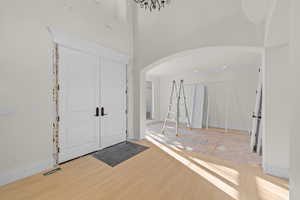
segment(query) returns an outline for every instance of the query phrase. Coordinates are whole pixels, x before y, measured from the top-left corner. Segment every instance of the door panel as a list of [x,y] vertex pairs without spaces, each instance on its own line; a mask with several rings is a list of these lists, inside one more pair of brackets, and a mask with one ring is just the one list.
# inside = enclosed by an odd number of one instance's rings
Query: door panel
[[125,114],[126,106],[126,96],[125,92],[126,88],[126,66],[120,63],[106,59],[102,59],[100,76],[101,105],[103,109],[105,115],[101,117],[101,113],[100,111],[101,121],[101,147],[104,148],[122,142],[126,140],[126,112]]
[[60,128],[59,141],[60,147],[59,162],[63,162],[86,154],[94,151],[99,148],[99,118],[95,116],[95,111],[99,101],[99,58],[96,56],[89,55],[82,52],[61,47],[59,49],[59,74],[60,84],[59,99],[60,103],[59,107],[60,111]]

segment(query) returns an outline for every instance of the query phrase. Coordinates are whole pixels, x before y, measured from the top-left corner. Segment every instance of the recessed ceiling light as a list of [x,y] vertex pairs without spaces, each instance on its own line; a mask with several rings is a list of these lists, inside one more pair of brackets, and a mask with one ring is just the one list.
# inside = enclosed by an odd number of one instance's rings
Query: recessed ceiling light
[[198,73],[200,71],[197,69],[193,71],[196,73]]

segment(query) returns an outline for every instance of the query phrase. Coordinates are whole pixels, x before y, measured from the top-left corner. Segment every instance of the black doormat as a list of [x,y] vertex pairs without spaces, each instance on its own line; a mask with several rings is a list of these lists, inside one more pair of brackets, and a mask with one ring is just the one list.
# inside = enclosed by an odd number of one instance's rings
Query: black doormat
[[93,155],[93,157],[99,160],[104,162],[112,167],[113,167],[123,162],[148,149],[150,147],[148,147],[134,143],[128,142],[123,142],[96,152]]

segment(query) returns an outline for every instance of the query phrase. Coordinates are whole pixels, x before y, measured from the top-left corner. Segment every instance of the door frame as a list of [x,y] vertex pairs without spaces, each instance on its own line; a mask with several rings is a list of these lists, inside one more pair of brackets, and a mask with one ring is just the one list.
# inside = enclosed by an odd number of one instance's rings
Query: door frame
[[[150,82],[151,86],[151,116],[150,114],[151,118],[150,121],[153,120],[154,116],[153,118],[154,114],[154,110],[155,112],[154,107],[154,99],[155,101],[154,94],[154,85],[152,80],[146,80],[146,84]],[[147,108],[146,110],[146,116],[147,114]],[[147,87],[146,89],[148,89]],[[146,120],[148,120],[147,118]]]
[[50,60],[52,71],[51,75],[52,81],[51,95],[52,103],[52,120],[51,125],[52,129],[53,157],[54,166],[59,165],[59,119],[59,112],[60,114],[59,105],[59,86],[60,82],[59,71],[59,48],[60,46],[79,51],[92,55],[97,56],[101,59],[102,58],[106,58],[122,63],[126,66],[126,74],[125,72],[126,80],[126,105],[126,140],[128,136],[128,74],[128,70],[129,56],[125,54],[119,52],[102,46],[94,42],[82,40],[72,37],[65,33],[54,29],[50,27],[46,27],[52,39],[52,47],[50,55]]

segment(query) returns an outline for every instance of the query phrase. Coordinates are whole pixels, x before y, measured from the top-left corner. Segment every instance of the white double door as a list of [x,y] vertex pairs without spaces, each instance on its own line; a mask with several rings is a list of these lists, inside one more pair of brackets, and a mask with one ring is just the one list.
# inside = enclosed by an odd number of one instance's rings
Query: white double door
[[124,141],[126,140],[126,71],[126,64],[120,63],[107,58],[93,55],[83,52],[62,47],[59,47],[59,82],[60,86],[59,93],[59,114],[60,118],[59,125],[59,161],[60,163],[98,150]]

